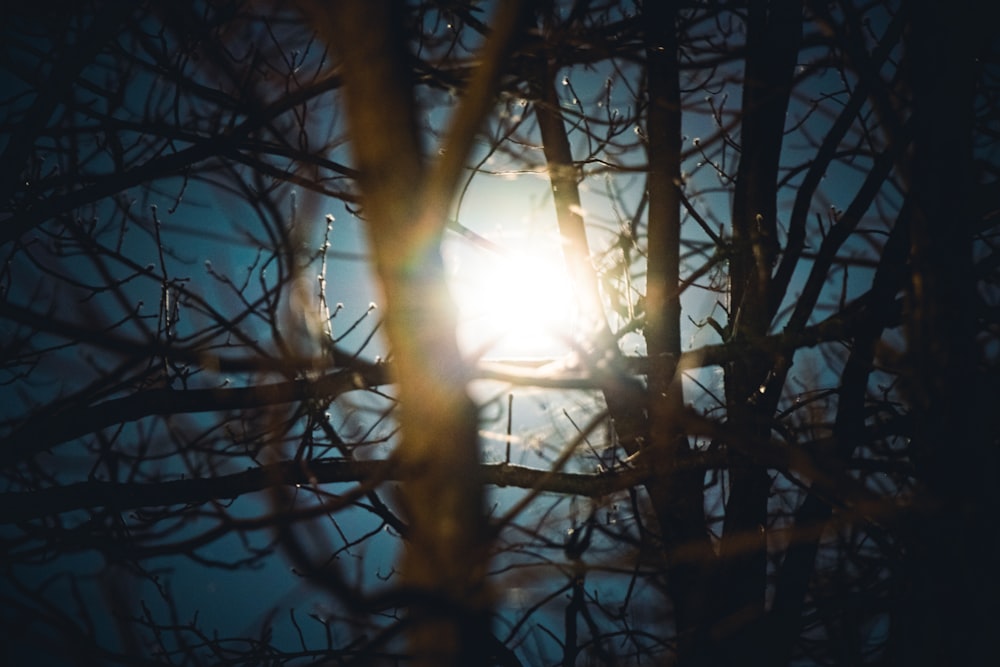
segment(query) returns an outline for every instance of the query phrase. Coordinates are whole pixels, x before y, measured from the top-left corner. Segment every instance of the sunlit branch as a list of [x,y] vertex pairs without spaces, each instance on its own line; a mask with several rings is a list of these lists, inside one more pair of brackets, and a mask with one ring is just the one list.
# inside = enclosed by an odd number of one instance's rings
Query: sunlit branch
[[[873,304],[869,292],[857,299],[851,307],[801,331],[792,331],[760,337],[703,346],[682,352],[677,363],[678,372],[713,366],[720,366],[743,357],[751,350],[759,350],[774,354],[787,354],[797,350],[851,338],[862,323],[861,315],[870,307],[887,308],[888,326],[897,326],[900,322],[902,303],[898,300],[890,304]],[[477,378],[504,381],[517,385],[564,389],[599,389],[611,378],[618,377],[622,372],[645,376],[650,362],[647,357],[624,357],[622,368],[618,370],[601,367],[580,366],[568,368],[557,360],[522,361],[505,362],[501,360],[480,363],[475,372]]]
[[[370,364],[355,359],[349,369],[318,377],[244,388],[222,388],[198,390],[153,389],[96,405],[67,409],[57,417],[43,415],[26,422],[9,436],[0,452],[0,460],[6,465],[58,444],[107,427],[159,414],[188,413],[251,408],[293,402],[312,398],[328,400],[346,392],[384,385],[390,382],[392,364]],[[759,338],[705,346],[683,352],[678,361],[678,372],[727,363],[739,358],[751,349],[786,354],[798,349],[850,338],[860,322],[859,315],[869,300],[866,296],[858,299],[853,310],[838,314],[818,324],[795,331]],[[646,358],[623,358],[623,369],[582,367],[568,368],[557,362],[482,362],[472,371],[475,378],[503,381],[516,385],[564,389],[601,389],[610,382],[620,380],[622,370],[641,375],[646,374]],[[889,324],[898,323],[900,303],[889,309]],[[168,346],[163,352],[176,358],[182,356]],[[239,366],[237,360],[227,360],[226,366]]]

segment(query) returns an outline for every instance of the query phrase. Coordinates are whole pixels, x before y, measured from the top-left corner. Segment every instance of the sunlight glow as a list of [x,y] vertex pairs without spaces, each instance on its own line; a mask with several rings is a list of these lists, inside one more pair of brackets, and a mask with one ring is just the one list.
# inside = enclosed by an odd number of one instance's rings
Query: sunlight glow
[[486,358],[519,358],[563,355],[570,350],[577,320],[574,296],[557,241],[550,239],[528,238],[504,238],[495,241],[500,252],[465,245],[454,248],[452,254],[451,288],[459,311],[459,340],[465,353],[471,357]]

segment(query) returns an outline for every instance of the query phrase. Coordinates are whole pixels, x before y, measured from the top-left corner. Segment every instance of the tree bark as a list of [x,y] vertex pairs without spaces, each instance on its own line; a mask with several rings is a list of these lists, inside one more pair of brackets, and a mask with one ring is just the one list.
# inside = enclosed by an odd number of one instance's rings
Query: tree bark
[[912,65],[910,80],[914,105],[912,118],[914,146],[909,177],[914,204],[910,252],[911,279],[907,297],[908,360],[912,373],[907,382],[915,421],[913,448],[922,498],[918,515],[910,517],[909,556],[904,570],[910,599],[904,601],[906,621],[900,631],[911,640],[903,643],[904,662],[916,665],[971,664],[996,651],[989,633],[997,625],[995,558],[999,548],[995,530],[982,530],[996,520],[997,504],[994,488],[997,472],[996,437],[988,435],[984,421],[989,410],[995,410],[996,395],[979,369],[975,327],[976,279],[973,267],[972,240],[976,233],[972,207],[975,180],[972,132],[978,49],[984,40],[982,4],[971,1],[949,3],[921,0],[913,3],[913,20],[906,47]]
[[672,3],[647,3],[643,8],[645,22],[648,99],[647,126],[648,192],[646,307],[645,337],[649,364],[647,383],[650,463],[658,491],[654,497],[667,563],[667,585],[673,603],[680,665],[709,664],[710,658],[707,631],[710,596],[706,587],[716,560],[706,531],[704,507],[704,471],[700,467],[683,465],[692,455],[691,445],[680,424],[683,405],[683,386],[678,364],[681,357],[680,249],[681,125],[682,117],[676,5]]
[[[771,274],[778,254],[777,217],[777,176],[786,115],[802,27],[802,4],[800,0],[752,0],[748,7],[745,79],[742,104],[741,153],[734,188],[732,228],[731,291],[729,334],[732,340],[755,339],[765,335],[770,327]],[[721,659],[733,663],[762,652],[761,637],[754,630],[765,611],[767,505],[771,482],[768,470],[745,455],[733,452],[728,482],[729,491],[720,552],[722,574],[717,583],[714,633],[720,638]],[[728,365],[724,371],[729,424],[736,431],[767,441],[780,387],[768,382],[769,373],[781,363],[777,357],[757,352]]]
[[404,3],[391,0],[350,0],[336,3],[302,2],[328,45],[338,54],[346,87],[347,116],[377,274],[385,302],[385,328],[391,350],[394,379],[398,389],[401,442],[395,454],[402,479],[398,499],[410,527],[402,563],[403,584],[410,595],[408,621],[409,652],[416,665],[485,665],[489,649],[490,597],[485,584],[488,544],[479,461],[476,407],[466,392],[470,373],[459,352],[456,337],[456,315],[446,282],[440,245],[456,183],[482,117],[492,103],[493,88],[503,62],[502,56],[520,19],[520,3],[509,3],[499,12],[493,34],[482,51],[482,61],[454,115],[439,158],[432,162],[423,157],[416,121],[417,113],[403,21]]

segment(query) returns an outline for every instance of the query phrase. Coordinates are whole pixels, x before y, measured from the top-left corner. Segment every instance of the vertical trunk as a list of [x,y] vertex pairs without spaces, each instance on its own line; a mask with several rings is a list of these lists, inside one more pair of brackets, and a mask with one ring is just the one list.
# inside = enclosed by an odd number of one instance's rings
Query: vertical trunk
[[[479,468],[476,408],[466,392],[468,374],[456,345],[454,308],[447,287],[439,245],[452,194],[449,187],[464,155],[450,156],[447,166],[427,164],[421,153],[413,92],[408,70],[407,38],[402,27],[402,2],[347,0],[329,5],[305,3],[327,43],[338,52],[344,75],[347,115],[373,253],[385,307],[385,322],[400,406],[401,441],[396,454],[403,475],[398,498],[410,528],[401,567],[403,585],[409,593],[407,614],[409,651],[416,666],[485,664],[489,633],[489,607],[485,581],[487,546],[481,484],[476,472]],[[460,134],[455,151],[466,151],[476,126],[475,117],[452,128]]]
[[[679,201],[674,180],[679,177],[680,135],[680,110],[674,14],[658,4],[652,19],[659,23],[657,39],[668,40],[650,48],[656,55],[657,110],[649,118],[651,141],[663,151],[650,149],[650,160],[658,174],[650,177],[650,271],[656,276],[647,280],[647,288],[656,302],[653,331],[647,334],[650,356],[659,359],[646,392],[624,377],[612,378],[601,388],[620,443],[630,455],[644,448],[648,455],[643,460],[655,473],[646,486],[660,531],[683,660],[688,665],[706,657],[699,647],[709,598],[702,584],[714,555],[704,527],[702,473],[677,465],[690,448],[678,426],[676,416],[682,407],[681,384],[674,374],[680,350],[678,283],[679,263]],[[578,213],[580,200],[570,145],[558,104],[555,82],[557,71],[549,62],[539,66],[543,100],[536,110],[565,255],[581,307],[595,318],[595,336],[602,352],[619,357],[618,346],[604,318],[582,217]],[[653,414],[658,421],[653,428],[649,420]]]
[[646,30],[646,71],[649,100],[647,129],[648,189],[648,224],[645,338],[650,365],[647,379],[650,461],[661,489],[657,510],[667,561],[667,582],[673,605],[678,638],[678,665],[706,664],[709,659],[705,643],[709,596],[705,588],[714,555],[706,533],[703,490],[703,472],[698,468],[682,465],[691,452],[689,441],[678,424],[683,406],[683,387],[676,368],[681,351],[680,326],[680,205],[681,107],[677,30],[677,7],[672,3],[648,3],[643,7]]
[[[741,152],[734,192],[732,231],[734,254],[730,264],[731,296],[730,336],[735,340],[765,335],[769,329],[771,272],[778,253],[776,210],[777,176],[786,113],[801,33],[802,9],[800,0],[751,0],[748,12],[747,47],[742,107]],[[729,475],[729,492],[720,553],[724,570],[717,592],[717,633],[722,637],[724,654],[731,661],[758,654],[764,648],[754,628],[764,612],[767,562],[766,557],[767,502],[770,488],[769,471],[744,456],[733,455]],[[767,439],[779,387],[764,387],[775,360],[757,352],[727,366],[725,376],[728,419],[732,428],[753,438]]]
[[911,596],[900,615],[909,619],[906,663],[919,665],[968,664],[995,650],[986,635],[995,622],[997,531],[983,528],[996,519],[995,481],[997,472],[996,443],[982,426],[991,393],[977,368],[974,310],[976,285],[972,257],[972,240],[976,229],[970,204],[976,176],[973,170],[972,133],[977,45],[984,37],[976,2],[941,3],[923,0],[913,3],[913,21],[907,45],[914,107],[912,119],[914,142],[910,182],[914,205],[910,258],[912,270],[907,313],[909,388],[914,418],[914,461],[923,494],[922,515],[915,517],[907,569]]

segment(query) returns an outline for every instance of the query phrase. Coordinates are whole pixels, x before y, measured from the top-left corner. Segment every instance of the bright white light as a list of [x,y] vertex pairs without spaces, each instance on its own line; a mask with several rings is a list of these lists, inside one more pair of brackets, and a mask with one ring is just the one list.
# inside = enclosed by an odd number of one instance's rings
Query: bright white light
[[491,358],[535,357],[561,355],[570,350],[577,319],[575,300],[558,242],[536,239],[502,239],[496,242],[501,252],[492,252],[483,248],[463,246],[452,253],[452,290],[459,312],[459,341],[467,355]]

